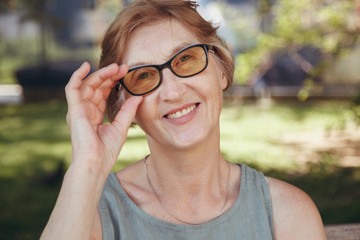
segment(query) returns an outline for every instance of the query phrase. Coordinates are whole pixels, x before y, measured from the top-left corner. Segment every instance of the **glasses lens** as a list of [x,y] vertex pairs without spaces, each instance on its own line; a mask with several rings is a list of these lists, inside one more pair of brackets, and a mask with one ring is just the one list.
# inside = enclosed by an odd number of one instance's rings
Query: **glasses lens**
[[152,90],[158,86],[160,80],[160,76],[159,72],[156,68],[152,67],[142,67],[134,70],[130,72],[126,75],[125,76],[123,80],[124,85],[128,88],[128,90],[134,94],[143,94]]
[[174,72],[180,76],[184,77],[189,76],[196,74],[200,72],[205,69],[206,63],[206,54],[204,49],[200,46],[196,46],[191,48],[190,48],[178,54],[173,60],[171,64],[171,66]]

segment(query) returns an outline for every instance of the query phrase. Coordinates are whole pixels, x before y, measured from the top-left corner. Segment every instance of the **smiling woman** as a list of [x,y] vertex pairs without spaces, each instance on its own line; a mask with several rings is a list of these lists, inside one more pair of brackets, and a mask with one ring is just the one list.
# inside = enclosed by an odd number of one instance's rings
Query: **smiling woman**
[[[223,157],[220,151],[220,132],[219,121],[223,99],[223,92],[231,85],[234,68],[233,58],[225,43],[219,38],[214,27],[196,12],[196,2],[183,0],[138,0],[123,10],[113,22],[104,37],[99,70],[86,77],[90,70],[89,64],[85,63],[74,73],[66,87],[68,106],[67,122],[70,128],[73,149],[72,162],[67,172],[55,207],[41,239],[231,239],[326,239],[321,219],[311,199],[302,191],[284,182],[266,177],[261,173],[244,165],[232,164]],[[145,133],[151,154],[115,173],[111,172],[125,141],[128,128],[132,122],[137,123]],[[109,116],[111,124],[103,124],[105,109]]]

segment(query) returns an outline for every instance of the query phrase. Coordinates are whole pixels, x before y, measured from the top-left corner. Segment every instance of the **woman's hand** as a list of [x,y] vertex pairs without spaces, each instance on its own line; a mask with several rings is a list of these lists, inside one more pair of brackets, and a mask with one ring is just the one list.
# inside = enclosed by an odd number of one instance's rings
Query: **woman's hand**
[[103,124],[106,102],[111,90],[115,85],[117,80],[124,76],[128,70],[126,66],[120,66],[113,64],[101,69],[86,77],[90,70],[90,64],[84,63],[72,76],[66,87],[66,95],[68,103],[68,108],[67,121],[70,128],[73,150],[73,161],[65,176],[57,202],[51,215],[48,223],[42,235],[41,239],[89,239],[95,219],[98,213],[97,208],[106,179],[116,161],[120,151],[125,141],[128,129],[135,115],[136,110],[143,97],[130,97],[124,103],[112,124]]
[[110,93],[111,89],[115,86],[117,81],[127,73],[128,69],[125,65],[119,66],[116,64],[112,64],[93,73],[87,77],[91,67],[88,63],[84,63],[79,69],[75,71],[66,87],[66,96],[68,104],[67,122],[70,128],[73,151],[73,164],[79,164],[84,167],[86,166],[101,171],[106,175],[110,172],[116,161],[123,145],[125,141],[128,129],[135,115],[136,110],[143,97],[131,97],[126,100],[112,124],[103,124],[104,115],[106,106],[106,100]]

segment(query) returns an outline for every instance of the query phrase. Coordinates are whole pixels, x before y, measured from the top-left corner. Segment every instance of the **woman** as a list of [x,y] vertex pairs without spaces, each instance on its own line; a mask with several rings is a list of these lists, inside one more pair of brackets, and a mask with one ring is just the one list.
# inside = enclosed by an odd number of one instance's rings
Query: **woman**
[[[222,106],[222,94],[231,84],[234,67],[230,51],[217,35],[216,30],[196,12],[195,2],[179,0],[139,0],[124,9],[113,22],[104,38],[99,70],[87,77],[90,67],[86,62],[73,74],[66,88],[68,107],[67,121],[70,128],[73,148],[73,160],[67,172],[55,207],[41,239],[171,239],[325,239],[322,221],[314,204],[304,192],[288,184],[272,178],[266,178],[260,173],[244,165],[235,165],[225,160],[220,151],[219,118]],[[150,155],[116,173],[110,173],[125,142],[127,131],[132,122],[138,124],[146,134]],[[102,124],[106,108],[112,124]]]

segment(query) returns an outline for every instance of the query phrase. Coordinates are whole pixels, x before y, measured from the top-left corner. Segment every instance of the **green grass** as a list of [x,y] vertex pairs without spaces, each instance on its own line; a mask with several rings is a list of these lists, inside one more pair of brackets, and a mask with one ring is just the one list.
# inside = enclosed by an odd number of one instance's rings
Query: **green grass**
[[[306,168],[299,168],[298,163],[294,160],[288,147],[280,143],[279,138],[284,134],[295,134],[305,132],[325,132],[329,129],[344,129],[345,123],[351,121],[351,113],[346,102],[326,101],[328,102],[278,103],[267,109],[263,109],[255,104],[241,104],[237,105],[225,104],[221,118],[221,149],[226,158],[233,162],[243,162],[262,171],[267,175],[279,178],[298,186],[309,194],[317,205],[325,223],[360,222],[360,172],[359,168],[341,167],[337,165],[337,157],[331,153],[321,153],[320,161],[306,164]],[[10,106],[0,106],[0,239],[38,239],[55,203],[64,170],[71,160],[71,150],[70,137],[65,120],[67,105],[59,100],[46,103],[38,103]],[[129,136],[114,170],[121,168],[145,156],[149,152],[144,135],[139,128],[134,128],[129,131]]]
[[347,109],[347,103],[341,102],[319,102],[315,104],[307,102],[307,103],[294,102],[292,103],[278,103],[268,109],[264,109],[254,104],[235,106],[230,105],[224,108],[221,120],[222,146],[223,152],[229,154],[228,159],[235,162],[240,161],[247,163],[256,164],[260,165],[263,170],[276,169],[295,169],[297,166],[292,159],[288,149],[278,143],[279,138],[284,134],[290,133],[313,132],[323,132],[330,127],[335,128],[343,121],[348,118],[349,113]]

